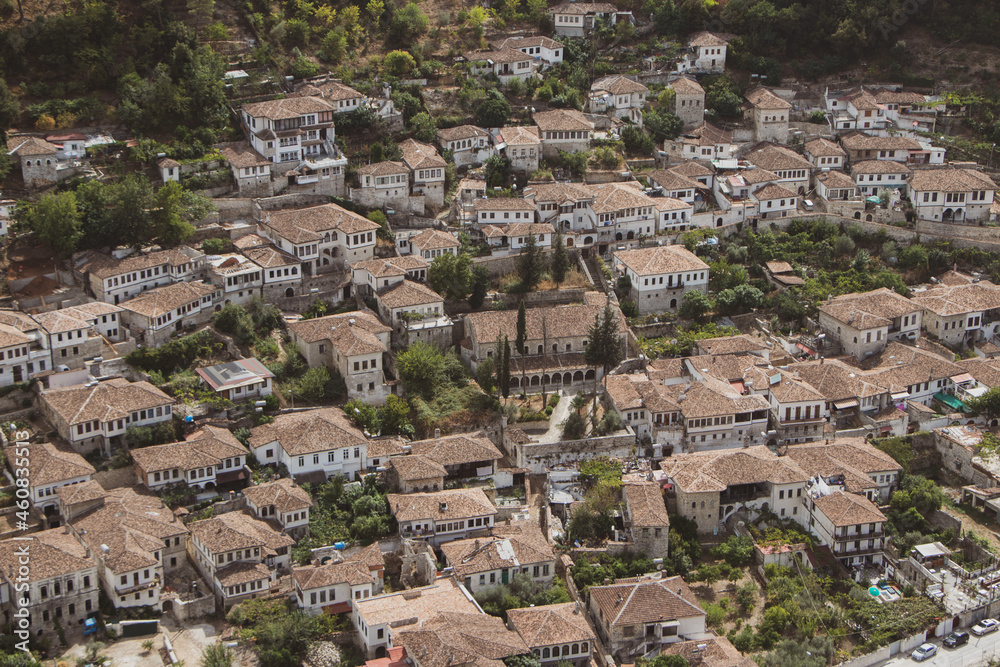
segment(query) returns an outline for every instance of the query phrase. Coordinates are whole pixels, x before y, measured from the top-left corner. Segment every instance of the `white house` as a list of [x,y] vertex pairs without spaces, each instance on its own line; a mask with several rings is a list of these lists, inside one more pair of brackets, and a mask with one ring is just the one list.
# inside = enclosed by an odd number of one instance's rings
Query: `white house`
[[223,398],[234,402],[265,397],[272,394],[272,380],[274,376],[261,362],[254,358],[247,358],[196,369],[197,373],[212,390]]
[[481,165],[494,154],[492,135],[486,130],[473,125],[460,125],[460,126],[438,130],[437,136],[442,149],[451,151],[455,164],[459,167]]
[[564,61],[564,45],[557,41],[545,36],[531,36],[527,37],[513,37],[491,44],[495,50],[516,49],[532,57],[539,62],[542,68],[559,64]]
[[390,508],[399,525],[399,533],[402,537],[414,539],[425,539],[434,546],[439,546],[447,542],[470,537],[470,533],[487,529],[494,525],[497,510],[480,488],[469,488],[425,493],[388,494],[387,498]]
[[317,478],[326,479],[337,476],[350,480],[359,479],[361,475],[367,472],[367,440],[362,432],[350,423],[340,408],[320,408],[314,410],[278,415],[272,423],[252,428],[249,445],[260,464],[285,465],[292,477]]
[[379,227],[376,222],[331,203],[306,208],[264,212],[260,228],[262,234],[270,239],[278,248],[302,262],[304,269],[311,274],[346,268],[350,263],[373,258],[376,241],[375,234]]
[[773,184],[764,187],[752,193],[751,197],[757,201],[761,219],[767,219],[787,216],[797,211],[797,195],[792,191],[778,185]]
[[487,73],[496,76],[502,85],[507,85],[515,79],[522,81],[536,77],[535,59],[521,50],[510,48],[503,48],[498,50],[476,51],[466,53],[465,57],[470,66],[470,72],[475,76],[480,76]]
[[883,190],[894,189],[904,189],[906,185],[906,180],[910,170],[906,165],[895,161],[875,160],[868,160],[861,162],[857,162],[851,165],[851,175],[855,182],[858,193],[865,196],[879,195]]
[[[560,151],[571,153],[580,152],[588,150],[593,124],[580,112],[574,109],[557,109],[548,111],[533,113],[533,119],[539,129],[543,155],[547,157],[556,157]],[[573,3],[569,6],[578,6],[582,3]]]
[[916,169],[908,181],[911,202],[919,219],[946,222],[980,221],[988,219],[997,188],[991,177],[975,169],[945,168]]
[[707,293],[709,280],[709,268],[706,263],[682,246],[672,245],[633,250],[615,251],[614,263],[623,276],[627,277],[631,285],[629,296],[635,302],[641,314],[678,310],[685,292],[693,290]]
[[633,80],[621,75],[611,75],[599,79],[592,84],[590,90],[588,108],[590,112],[599,114],[611,112],[615,118],[627,119],[642,127],[642,110],[645,106],[649,91],[647,87]]
[[243,481],[249,478],[249,472],[245,465],[248,451],[232,434],[228,429],[211,426],[207,426],[191,434],[183,441],[163,445],[132,449],[138,479],[150,490],[161,490],[172,485],[185,484],[195,490],[214,490],[220,485]]
[[243,492],[249,510],[256,518],[276,522],[284,532],[297,537],[303,536],[308,530],[310,511],[313,504],[308,492],[289,478],[280,478],[273,481],[246,487]]

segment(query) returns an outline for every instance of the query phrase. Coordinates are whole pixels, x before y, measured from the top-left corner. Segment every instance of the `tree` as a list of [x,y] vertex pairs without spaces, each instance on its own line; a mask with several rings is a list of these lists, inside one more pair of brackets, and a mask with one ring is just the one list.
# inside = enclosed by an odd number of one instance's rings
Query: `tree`
[[476,370],[476,376],[477,382],[484,393],[491,395],[495,388],[495,379],[494,375],[496,370],[496,363],[493,357],[489,357],[480,361]]
[[732,535],[719,545],[712,550],[712,555],[718,558],[722,558],[726,563],[732,567],[741,567],[749,563],[753,555],[754,545],[750,537],[744,536]]
[[9,89],[4,79],[0,78],[0,135],[5,135],[10,126],[16,121],[20,113],[20,105]]
[[505,155],[491,155],[484,163],[486,182],[487,186],[505,186],[510,175],[511,167],[510,159]]
[[[586,363],[591,366],[603,368],[604,376],[624,358],[624,340],[619,331],[619,321],[618,316],[611,304],[610,295],[606,301],[603,311],[595,316],[595,321],[589,330],[587,346],[584,351],[584,358]],[[596,392],[596,373],[595,375],[595,394]]]
[[376,435],[380,433],[380,422],[378,409],[371,405],[357,399],[353,399],[345,404],[343,409],[348,418],[358,427],[366,431],[371,434]]
[[394,395],[389,395],[386,399],[385,403],[379,410],[380,435],[413,435],[414,430],[409,418],[410,408],[408,401],[404,398]]
[[727,118],[734,118],[740,116],[742,111],[742,101],[732,82],[727,76],[722,76],[706,90],[706,108],[713,111],[719,116]]
[[156,206],[152,213],[152,222],[156,237],[165,245],[175,245],[189,239],[195,233],[195,228],[187,218],[194,216],[205,217],[200,213],[209,211],[212,206],[205,197],[188,192],[176,181],[170,181],[157,191],[155,196]]
[[420,396],[426,400],[430,400],[436,389],[446,382],[445,358],[439,349],[432,345],[421,341],[409,345],[397,358],[397,371],[407,393]]
[[505,126],[511,114],[511,105],[502,94],[495,90],[491,92],[490,98],[485,101],[478,107],[476,112],[477,120],[477,126],[489,128],[497,128]]
[[415,60],[411,54],[405,51],[399,50],[394,50],[385,55],[383,62],[384,69],[387,74],[399,78],[405,78],[415,69],[417,65]]
[[465,299],[470,293],[472,286],[473,276],[471,268],[471,258],[465,252],[454,255],[450,253],[445,253],[432,261],[428,271],[428,278],[431,288],[449,300],[458,301]]
[[701,322],[712,308],[712,302],[706,295],[699,291],[695,290],[691,290],[684,294],[679,310],[679,314],[683,318]]
[[38,236],[39,240],[63,256],[70,256],[75,250],[77,245],[83,236],[81,216],[78,210],[76,198],[73,192],[44,195],[39,202],[26,208],[18,207],[15,217],[21,220]]
[[967,405],[975,414],[984,416],[988,419],[994,419],[1000,416],[1000,386],[995,386],[988,390],[981,396],[966,400]]
[[551,274],[553,282],[558,286],[564,281],[570,264],[568,253],[563,242],[563,237],[561,228],[560,227],[555,236],[551,260]]
[[516,324],[516,332],[515,347],[519,356],[526,353],[525,345],[526,341],[526,307],[523,297],[519,303]]
[[410,125],[416,139],[428,143],[432,142],[436,139],[437,131],[435,122],[431,116],[424,111],[413,116],[410,120]]
[[201,667],[232,667],[234,660],[233,651],[223,644],[214,644],[208,646],[203,650],[200,661]]
[[644,129],[649,132],[653,139],[657,144],[661,144],[664,140],[676,138],[680,134],[683,124],[680,118],[674,113],[667,111],[648,110],[643,112]]
[[585,434],[586,430],[586,421],[577,411],[572,411],[568,416],[566,420],[563,424],[562,436],[564,440],[574,440],[582,438]]
[[471,292],[468,301],[471,308],[476,309],[482,306],[489,289],[490,283],[490,277],[489,270],[484,266],[479,264],[472,267],[472,279]]
[[533,234],[529,234],[518,258],[517,266],[520,279],[520,291],[529,292],[536,287],[541,280],[542,274],[545,268],[545,260]]
[[294,394],[312,403],[319,403],[329,398],[328,387],[331,381],[331,376],[330,371],[325,367],[320,366],[310,368],[296,381],[294,389]]
[[405,48],[409,47],[414,41],[425,33],[429,26],[429,20],[427,16],[418,5],[411,1],[401,9],[397,10],[391,22],[387,35],[387,43]]
[[502,395],[505,399],[509,397],[511,372],[510,365],[510,347],[507,335],[505,333],[503,341],[503,352],[498,384]]
[[724,290],[718,294],[716,301],[719,311],[729,314],[741,314],[760,307],[764,304],[764,295],[760,290],[748,284],[741,284],[734,288]]

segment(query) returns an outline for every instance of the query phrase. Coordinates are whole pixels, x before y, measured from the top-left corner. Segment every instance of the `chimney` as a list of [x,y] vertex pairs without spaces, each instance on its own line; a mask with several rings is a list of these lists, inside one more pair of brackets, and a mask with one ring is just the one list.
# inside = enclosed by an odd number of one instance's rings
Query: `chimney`
[[446,502],[440,502],[439,505],[439,511],[444,512],[448,510],[448,503]]

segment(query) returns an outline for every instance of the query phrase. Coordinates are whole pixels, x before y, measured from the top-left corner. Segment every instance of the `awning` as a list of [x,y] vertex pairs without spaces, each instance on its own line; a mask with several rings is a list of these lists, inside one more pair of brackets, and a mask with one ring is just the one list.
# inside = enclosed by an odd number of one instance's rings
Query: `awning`
[[968,410],[965,405],[957,398],[951,395],[939,392],[932,397],[950,408],[964,412]]
[[216,474],[216,484],[218,485],[225,484],[246,479],[247,475],[245,470],[241,468],[238,470],[219,473]]
[[880,430],[882,434],[888,433],[892,431],[892,427],[890,426],[882,426]]
[[855,398],[852,398],[839,401],[835,401],[833,404],[836,409],[841,410],[860,406],[859,405],[859,401]]
[[909,392],[896,392],[889,395],[893,401],[903,400],[909,397]]
[[742,394],[746,393],[746,387],[743,381],[732,381],[730,383],[733,388],[742,395]]
[[968,373],[963,373],[961,374],[948,378],[954,383],[957,384],[974,381],[974,378]]
[[807,346],[802,343],[799,342],[795,344],[797,348],[802,350],[811,355],[815,354],[815,351],[811,349]]

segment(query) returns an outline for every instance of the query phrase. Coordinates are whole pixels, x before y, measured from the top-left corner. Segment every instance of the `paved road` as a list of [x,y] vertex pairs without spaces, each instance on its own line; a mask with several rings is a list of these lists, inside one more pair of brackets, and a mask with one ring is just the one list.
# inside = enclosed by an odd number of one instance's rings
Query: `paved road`
[[956,649],[951,649],[941,646],[941,639],[936,639],[932,642],[940,647],[937,653],[934,657],[919,663],[910,657],[910,652],[902,653],[883,663],[880,663],[880,667],[942,667],[980,667],[985,665],[1000,656],[1000,631],[982,637],[970,636],[970,643]]

